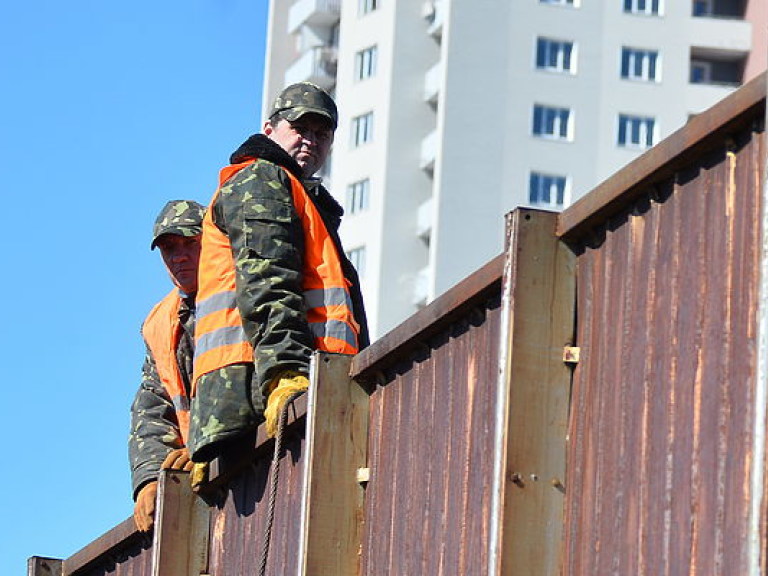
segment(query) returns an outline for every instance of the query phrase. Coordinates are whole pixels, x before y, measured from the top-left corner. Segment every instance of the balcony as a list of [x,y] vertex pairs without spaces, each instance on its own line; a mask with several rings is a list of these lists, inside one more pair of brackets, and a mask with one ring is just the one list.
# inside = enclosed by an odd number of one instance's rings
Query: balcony
[[422,141],[420,155],[420,168],[430,175],[433,174],[437,150],[437,131],[435,130],[425,137]]
[[427,71],[425,75],[424,96],[424,100],[434,108],[437,107],[438,98],[441,90],[442,74],[442,63],[438,62]]
[[337,23],[340,18],[340,14],[341,0],[298,0],[290,9],[288,19],[288,34],[296,33],[300,27],[305,25],[329,27]]
[[428,24],[427,33],[437,41],[440,42],[442,38],[444,15],[444,9],[442,0],[426,0],[423,5],[422,14]]
[[691,53],[689,83],[694,84],[716,85],[730,87],[737,87],[742,83],[743,79],[746,58],[737,56],[730,57],[721,54],[698,51]]
[[416,272],[414,279],[412,298],[411,300],[412,304],[419,308],[426,306],[429,296],[430,278],[431,280],[431,268],[428,266]]
[[434,216],[434,203],[431,197],[420,205],[417,211],[417,229],[416,227],[417,236],[425,242],[425,244],[429,245]]
[[752,23],[742,20],[728,20],[712,18],[703,18],[693,17],[690,37],[694,40],[691,49],[693,59],[693,53],[697,53],[720,60],[736,60],[745,58],[752,48]]
[[297,82],[308,81],[313,83],[326,90],[331,90],[336,81],[337,59],[337,49],[321,46],[312,48],[303,53],[285,72],[285,84],[289,85]]

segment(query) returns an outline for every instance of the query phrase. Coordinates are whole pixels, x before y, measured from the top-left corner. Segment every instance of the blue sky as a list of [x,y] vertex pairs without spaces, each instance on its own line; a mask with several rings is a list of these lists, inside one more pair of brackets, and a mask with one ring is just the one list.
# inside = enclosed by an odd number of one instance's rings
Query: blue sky
[[4,305],[0,335],[1,387],[0,434],[3,444],[0,483],[3,513],[0,517],[0,573],[26,574],[26,558],[35,555],[67,558],[133,513],[126,445],[130,404],[138,384],[143,351],[138,328],[149,308],[171,287],[158,254],[149,250],[152,221],[168,199],[191,198],[207,204],[216,187],[217,172],[240,141],[259,129],[267,8],[267,0],[132,1],[38,0],[0,3],[0,183],[5,216],[0,243],[3,265],[0,300]]

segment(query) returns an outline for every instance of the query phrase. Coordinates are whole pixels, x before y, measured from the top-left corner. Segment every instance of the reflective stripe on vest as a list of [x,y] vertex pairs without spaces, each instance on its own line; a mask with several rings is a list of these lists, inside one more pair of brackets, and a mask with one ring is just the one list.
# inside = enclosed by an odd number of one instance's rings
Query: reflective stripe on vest
[[[302,286],[309,329],[314,338],[316,348],[324,351],[352,354],[357,353],[359,326],[353,316],[351,299],[336,247],[324,224],[320,215],[301,183],[289,172],[285,171],[289,178],[294,207],[301,222],[305,238],[305,248]],[[204,374],[231,364],[253,361],[253,349],[244,331],[236,300],[235,268],[230,241],[213,222],[213,210],[208,209],[204,218],[199,280],[195,338],[195,380]],[[256,160],[252,160],[227,167],[220,172],[220,187],[235,174]],[[212,207],[219,193],[218,189],[211,202]]]
[[316,309],[321,308],[342,307],[342,313],[344,308],[352,310],[352,303],[350,295],[344,288],[330,288],[326,290],[320,289],[309,290],[304,292],[304,297],[308,312],[309,327],[314,337],[318,339],[331,338],[342,341],[352,346],[356,346],[357,340],[357,332],[350,325],[343,321],[330,319],[322,317],[316,320],[317,314],[312,311]]
[[142,326],[142,334],[154,360],[158,376],[163,386],[174,405],[183,443],[186,445],[189,427],[189,399],[186,393],[180,371],[178,366],[177,351],[182,329],[179,317],[179,309],[181,301],[178,290],[174,289],[160,302],[154,307],[145,320]]
[[343,347],[349,345],[350,342],[355,342],[357,336],[353,329],[347,323],[336,320],[329,320],[325,322],[309,322],[309,326],[310,330],[316,339],[332,339],[343,342],[343,344],[337,343],[334,345]]
[[351,298],[347,290],[340,288],[330,288],[328,289],[317,289],[305,291],[303,295],[308,308],[326,307],[335,306],[346,306],[351,309],[352,305]]
[[215,348],[243,342],[247,339],[241,324],[219,326],[220,317],[230,314],[238,313],[236,303],[236,296],[234,291],[226,291],[209,297],[197,304],[197,311],[198,321],[202,326],[202,332],[196,343],[196,354],[204,354]]

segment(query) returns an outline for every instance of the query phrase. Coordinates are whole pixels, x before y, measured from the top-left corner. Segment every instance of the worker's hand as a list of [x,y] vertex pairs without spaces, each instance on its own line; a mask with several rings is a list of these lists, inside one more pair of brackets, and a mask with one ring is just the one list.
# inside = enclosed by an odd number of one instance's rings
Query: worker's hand
[[270,383],[267,404],[264,414],[266,421],[265,425],[267,434],[270,438],[276,436],[280,414],[284,406],[288,400],[294,393],[308,389],[309,382],[306,376],[300,373],[291,371],[287,371],[277,377]]
[[178,449],[170,451],[161,465],[161,469],[192,471],[192,462],[188,451],[186,447]]
[[148,532],[153,528],[158,485],[157,481],[150,481],[141,488],[136,499],[134,510],[134,518],[136,526],[141,532]]

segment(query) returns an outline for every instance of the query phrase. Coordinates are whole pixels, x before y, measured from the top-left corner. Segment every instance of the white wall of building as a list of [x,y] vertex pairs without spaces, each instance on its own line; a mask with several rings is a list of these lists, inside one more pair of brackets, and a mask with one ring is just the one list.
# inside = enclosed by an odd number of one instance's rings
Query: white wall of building
[[[746,57],[753,42],[753,24],[747,19],[693,18],[691,1],[665,0],[661,16],[625,13],[623,0],[583,1],[576,7],[529,0],[438,0],[377,0],[376,10],[361,15],[360,0],[342,0],[338,13],[338,65],[334,88],[341,115],[331,165],[331,191],[343,204],[348,185],[363,178],[371,179],[369,210],[346,215],[341,231],[347,251],[366,246],[363,285],[373,336],[380,336],[502,251],[503,214],[519,205],[529,205],[529,178],[531,171],[568,177],[567,205],[642,153],[643,149],[617,146],[619,113],[655,118],[656,142],[735,89],[733,85],[690,84],[691,51],[718,58]],[[300,2],[321,10],[335,0],[273,0],[264,100],[272,99],[286,71],[304,48],[296,38],[286,40],[286,12]],[[565,141],[532,134],[534,103],[571,109],[571,137]],[[571,72],[546,71],[535,68],[538,37],[574,42]],[[656,81],[621,79],[622,47],[658,51]],[[373,140],[355,149],[350,142],[353,118],[370,111],[374,114]],[[375,75],[362,81],[355,78],[355,53],[374,44],[379,48]],[[433,150],[434,162],[427,170],[423,165],[424,150]],[[765,54],[760,61],[750,56],[748,69],[765,68]],[[432,103],[424,98],[431,89]],[[747,15],[755,13],[748,3]]]

